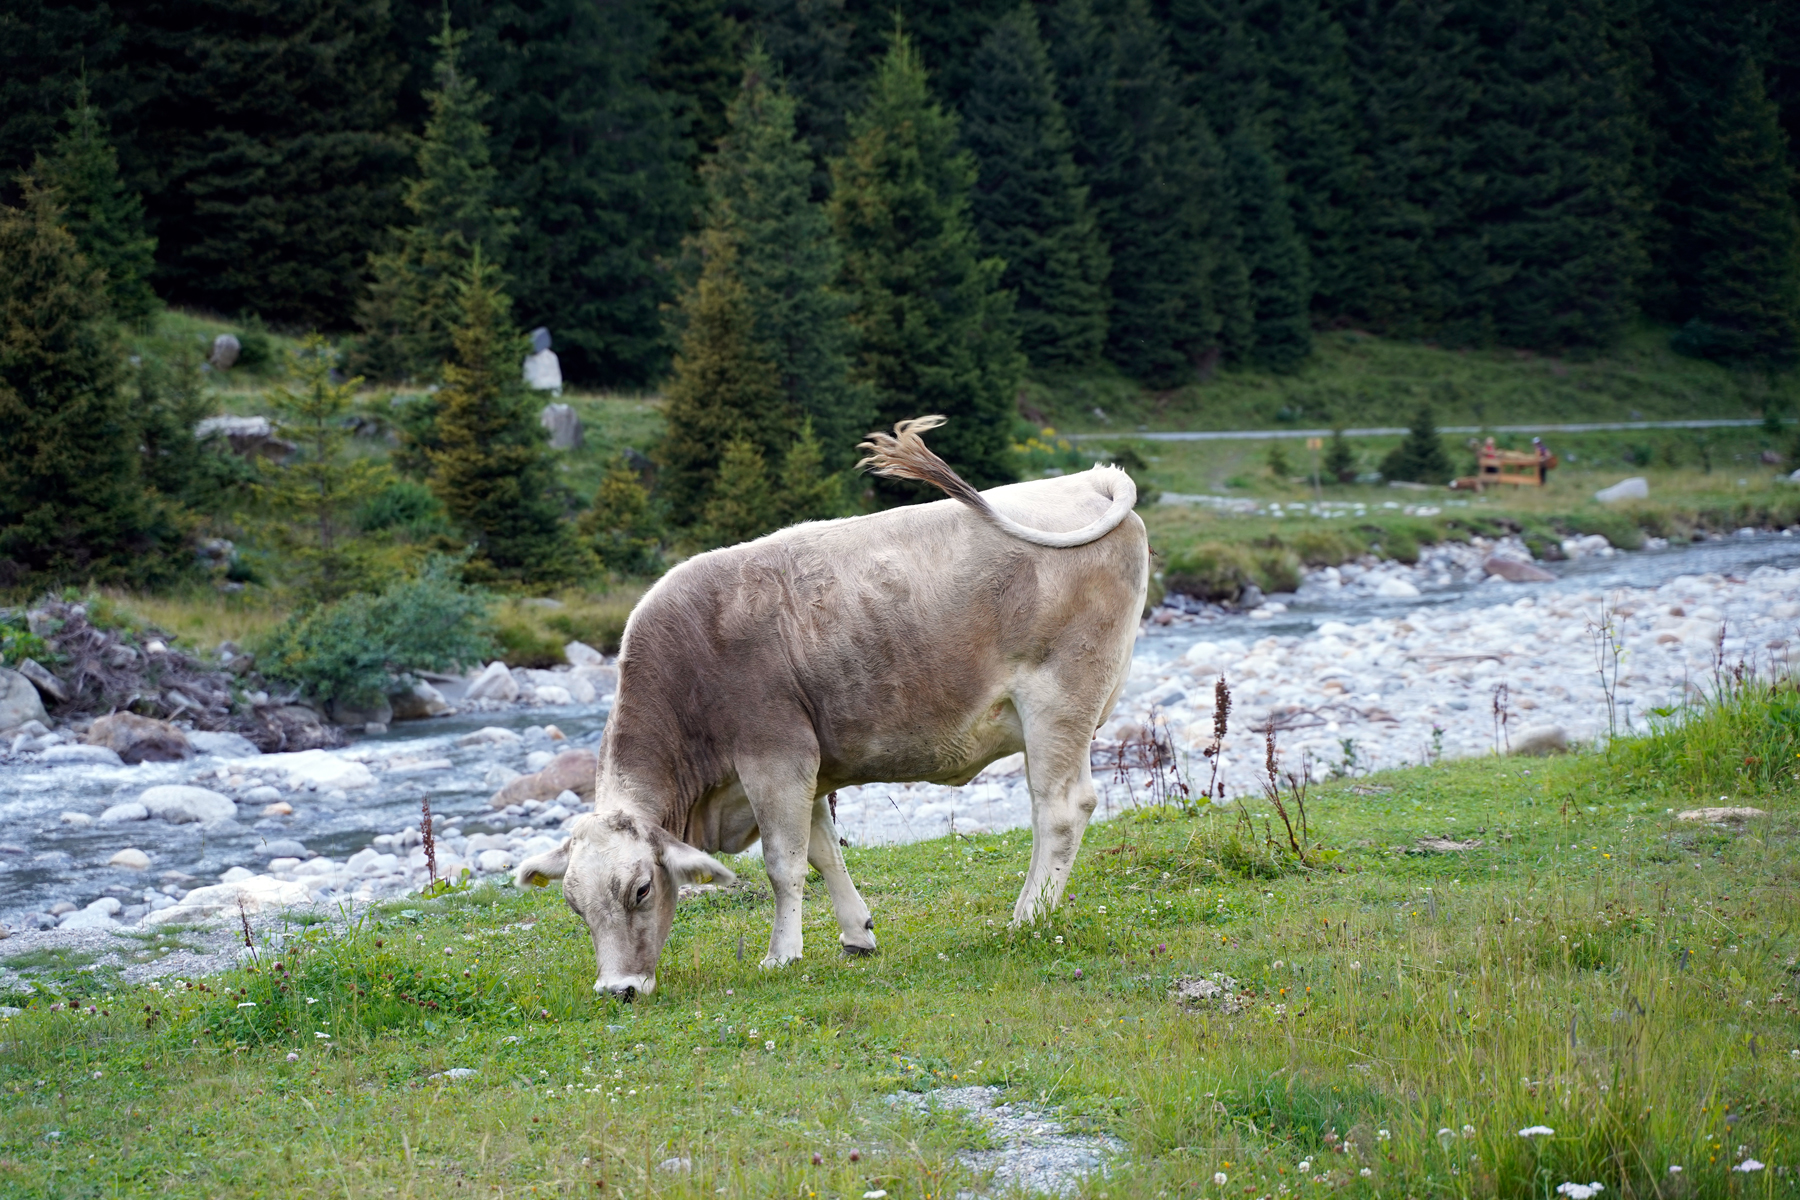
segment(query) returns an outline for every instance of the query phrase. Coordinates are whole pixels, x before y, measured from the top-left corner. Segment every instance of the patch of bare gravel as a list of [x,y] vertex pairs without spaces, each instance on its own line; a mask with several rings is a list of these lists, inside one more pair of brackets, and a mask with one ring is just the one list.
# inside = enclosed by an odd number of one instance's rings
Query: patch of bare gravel
[[973,1171],[989,1175],[997,1193],[1016,1189],[1056,1196],[1072,1195],[1084,1178],[1097,1172],[1104,1176],[1109,1160],[1124,1152],[1124,1143],[1108,1135],[1068,1133],[1053,1110],[1016,1102],[999,1102],[1000,1087],[973,1086],[922,1093],[900,1092],[887,1097],[890,1103],[924,1112],[935,1110],[962,1113],[986,1134],[991,1147],[958,1151],[957,1160]]

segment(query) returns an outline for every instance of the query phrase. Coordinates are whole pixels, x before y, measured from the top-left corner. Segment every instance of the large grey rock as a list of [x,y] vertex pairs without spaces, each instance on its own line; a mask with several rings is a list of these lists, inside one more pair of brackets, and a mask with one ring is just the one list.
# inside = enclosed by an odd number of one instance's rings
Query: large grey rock
[[604,665],[604,656],[596,649],[580,641],[571,641],[565,647],[565,658],[572,667]]
[[1515,755],[1540,756],[1564,752],[1569,748],[1566,732],[1558,725],[1539,725],[1526,728],[1517,736],[1510,739],[1511,753]]
[[1612,486],[1596,492],[1595,499],[1603,503],[1610,503],[1627,500],[1646,499],[1649,493],[1647,481],[1644,477],[1630,477]]
[[1488,574],[1497,576],[1510,582],[1520,583],[1553,581],[1556,577],[1551,573],[1530,563],[1516,559],[1499,556],[1492,556],[1485,561],[1484,568]]
[[246,457],[257,455],[277,460],[284,459],[298,448],[294,443],[276,436],[273,424],[265,417],[217,416],[201,420],[195,427],[195,438],[202,440],[212,437],[224,437],[234,453]]
[[227,732],[196,731],[187,735],[188,741],[197,752],[225,758],[246,758],[259,755],[261,751],[255,744],[239,734]]
[[214,339],[208,361],[217,370],[229,370],[236,364],[241,353],[241,344],[237,337],[229,333],[219,335]]
[[595,796],[597,757],[593,751],[585,749],[571,749],[563,752],[548,760],[535,773],[521,776],[507,782],[490,800],[491,807],[498,809],[530,800],[551,801],[566,791],[575,793],[583,803],[592,803]]
[[101,746],[77,745],[57,745],[46,748],[42,753],[42,760],[48,764],[64,765],[79,764],[93,764],[115,766],[125,766],[124,762],[118,754],[109,748]]
[[365,726],[371,724],[388,725],[394,718],[393,711],[386,697],[377,697],[373,702],[361,703],[333,700],[328,706],[328,715],[335,724],[346,726]]
[[144,717],[126,711],[113,713],[93,721],[85,738],[87,745],[104,747],[116,753],[122,761],[129,764],[182,761],[194,756],[193,747],[183,731],[167,722]]
[[46,668],[31,658],[26,658],[21,663],[18,669],[39,691],[44,698],[56,703],[66,703],[71,695],[65,683]]
[[540,423],[550,431],[552,448],[565,450],[578,448],[583,444],[584,434],[581,420],[572,407],[562,403],[553,403],[545,407],[540,414]]
[[266,841],[256,848],[256,852],[259,856],[273,859],[287,857],[302,859],[306,858],[308,853],[304,844],[294,839],[278,838]]
[[420,680],[409,689],[389,697],[393,720],[403,721],[433,718],[449,714],[453,710],[440,691],[427,682]]
[[172,824],[233,820],[236,814],[236,806],[229,797],[210,789],[185,785],[159,785],[147,789],[139,796],[139,801],[152,815]]
[[508,702],[518,699],[521,690],[504,661],[495,661],[482,671],[469,686],[465,696],[471,700],[496,700]]
[[546,391],[560,395],[563,384],[558,356],[551,350],[545,349],[528,356],[523,365],[524,380],[533,390]]
[[48,716],[37,688],[23,675],[10,669],[0,668],[0,732],[10,731],[31,721],[48,723]]
[[143,870],[149,867],[151,860],[147,853],[137,848],[126,848],[115,853],[108,859],[108,865],[123,867],[134,870]]

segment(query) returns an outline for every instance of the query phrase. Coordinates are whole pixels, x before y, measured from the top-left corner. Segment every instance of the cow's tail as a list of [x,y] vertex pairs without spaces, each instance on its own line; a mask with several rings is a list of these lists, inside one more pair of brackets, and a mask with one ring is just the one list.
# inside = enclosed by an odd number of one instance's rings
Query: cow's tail
[[1069,548],[1083,545],[1107,535],[1131,513],[1136,503],[1136,486],[1125,472],[1114,467],[1096,467],[1090,473],[1094,487],[1112,500],[1107,512],[1085,527],[1066,533],[1047,532],[1026,526],[995,510],[983,496],[926,446],[921,434],[944,424],[947,418],[937,414],[898,422],[892,435],[875,431],[858,448],[868,453],[857,465],[887,477],[909,479],[928,483],[980,513],[988,521],[1011,536],[1030,543],[1053,548]]

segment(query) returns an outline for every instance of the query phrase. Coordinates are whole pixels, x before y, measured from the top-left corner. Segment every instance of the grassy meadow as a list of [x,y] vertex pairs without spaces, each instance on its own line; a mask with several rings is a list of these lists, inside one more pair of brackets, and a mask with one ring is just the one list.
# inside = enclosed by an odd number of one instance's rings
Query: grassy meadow
[[[1005,927],[1029,848],[1024,832],[849,851],[849,866],[876,914],[881,952],[867,961],[841,958],[823,888],[808,889],[805,960],[777,973],[758,969],[771,907],[755,861],[739,862],[752,885],[683,902],[653,996],[628,1004],[594,997],[587,934],[557,892],[486,888],[380,906],[348,926],[296,926],[249,971],[134,988],[72,960],[35,962],[44,991],[0,1029],[0,1194],[25,1197],[715,1196],[942,1197],[984,1188],[956,1152],[988,1144],[988,1134],[955,1113],[893,1104],[895,1093],[984,1083],[1127,1147],[1080,1196],[1553,1196],[1559,1183],[1604,1183],[1608,1197],[1792,1195],[1800,1146],[1800,774],[1800,695],[1760,685],[1657,736],[1563,758],[1467,760],[1336,781],[1309,796],[1303,866],[1268,804],[1197,813],[1150,802],[1089,832],[1063,909],[1032,930]],[[1233,1006],[1171,1000],[1176,980],[1219,974],[1237,981]],[[1738,827],[1678,822],[1676,810],[1722,800],[1767,811]],[[1463,848],[1424,853],[1420,838],[1442,838]]]

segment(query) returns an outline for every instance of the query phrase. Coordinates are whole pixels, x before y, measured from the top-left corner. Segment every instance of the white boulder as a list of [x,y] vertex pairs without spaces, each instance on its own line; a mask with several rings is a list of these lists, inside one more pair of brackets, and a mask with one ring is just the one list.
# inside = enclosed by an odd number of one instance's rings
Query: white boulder
[[512,730],[499,727],[489,726],[473,732],[458,739],[456,744],[460,747],[465,747],[484,744],[495,744],[516,743],[522,740],[521,735]]
[[147,807],[143,804],[135,802],[127,802],[113,805],[104,810],[98,819],[101,824],[108,824],[147,820],[150,814]]
[[538,703],[545,705],[569,705],[575,701],[568,689],[560,686],[552,685],[540,685],[535,688]]
[[247,765],[259,771],[280,771],[286,774],[290,786],[309,786],[319,790],[343,789],[351,790],[373,786],[376,778],[365,764],[322,749],[264,755]]
[[42,752],[42,760],[47,764],[59,765],[74,764],[92,764],[114,766],[125,766],[124,762],[114,750],[106,747],[75,744],[50,746]]
[[1595,492],[1595,499],[1602,503],[1610,503],[1627,500],[1647,499],[1649,494],[1647,480],[1642,477],[1630,477],[1610,487]]
[[229,797],[210,789],[185,785],[159,785],[145,790],[139,797],[139,802],[151,815],[173,824],[235,819],[236,806]]
[[148,914],[144,919],[145,924],[189,923],[222,917],[235,918],[240,910],[251,914],[310,901],[310,892],[306,885],[297,881],[283,881],[267,875],[257,875],[238,881],[194,889],[186,894],[176,905]]
[[604,656],[596,649],[580,641],[572,641],[565,646],[565,658],[572,667],[604,665]]
[[1411,583],[1397,576],[1391,576],[1383,580],[1375,589],[1375,595],[1386,598],[1417,598],[1420,594],[1419,589]]
[[108,865],[117,866],[135,870],[143,870],[148,868],[151,860],[146,852],[136,848],[126,848],[115,853],[108,861]]
[[48,724],[48,716],[37,688],[24,676],[13,670],[0,667],[0,732],[9,731],[32,721]]
[[489,664],[470,684],[465,696],[471,700],[494,700],[509,702],[518,699],[520,688],[504,662],[496,661]]

